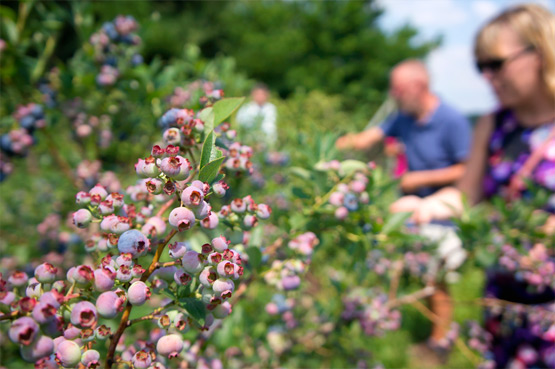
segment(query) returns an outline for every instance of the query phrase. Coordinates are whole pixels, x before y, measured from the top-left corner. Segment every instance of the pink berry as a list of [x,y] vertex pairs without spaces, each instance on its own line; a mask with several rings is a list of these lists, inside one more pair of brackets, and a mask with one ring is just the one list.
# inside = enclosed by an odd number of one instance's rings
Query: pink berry
[[194,186],[190,186],[183,190],[181,197],[181,199],[184,205],[188,207],[195,207],[199,206],[204,199],[204,194],[202,191],[202,189],[198,189],[198,188]]
[[203,269],[203,263],[201,262],[198,252],[190,250],[192,251],[187,251],[184,255],[182,261],[182,265],[185,271],[191,274],[195,274],[199,272]]
[[65,340],[57,345],[56,352],[56,357],[63,367],[69,368],[77,366],[81,359],[81,350],[79,346],[76,342],[69,340]]
[[151,356],[148,352],[144,350],[140,350],[135,353],[132,359],[132,363],[134,368],[139,369],[145,369],[149,368],[152,362]]
[[81,301],[74,305],[71,314],[71,323],[76,326],[88,328],[93,326],[96,322],[97,318],[97,314],[95,306],[91,302],[85,301]]
[[20,351],[22,357],[25,361],[30,362],[35,362],[42,358],[47,357],[53,353],[54,349],[54,344],[53,339],[47,336],[41,336],[29,345],[22,345]]
[[96,350],[86,350],[82,355],[81,360],[81,364],[82,364],[87,368],[97,368],[100,364],[100,353]]
[[191,228],[195,223],[195,215],[192,211],[185,207],[179,207],[174,209],[173,209],[169,216],[169,224],[181,231],[186,230]]
[[139,306],[144,304],[150,297],[151,293],[149,288],[147,287],[145,283],[141,281],[134,282],[129,288],[127,293],[128,301],[133,305]]
[[177,357],[184,348],[184,343],[181,335],[177,334],[171,334],[162,337],[158,340],[156,348],[158,354],[164,357],[171,358]]
[[223,252],[226,248],[227,249],[230,243],[224,236],[221,236],[214,238],[211,243],[214,249],[219,252]]
[[57,272],[58,272],[58,269],[51,264],[49,263],[45,263],[41,264],[35,268],[35,278],[41,283],[51,283],[55,281]]
[[116,317],[119,312],[123,310],[124,299],[118,296],[114,291],[108,291],[101,294],[97,299],[96,304],[96,308],[98,313],[101,317],[110,319]]

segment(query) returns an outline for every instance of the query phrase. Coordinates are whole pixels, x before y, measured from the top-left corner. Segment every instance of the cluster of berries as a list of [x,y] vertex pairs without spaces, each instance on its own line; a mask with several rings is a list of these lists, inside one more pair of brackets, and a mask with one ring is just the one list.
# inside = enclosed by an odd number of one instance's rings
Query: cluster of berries
[[0,136],[0,147],[1,151],[0,162],[0,181],[4,180],[6,176],[10,174],[13,170],[13,166],[8,157],[23,157],[27,155],[30,147],[36,142],[33,134],[36,129],[44,128],[46,124],[43,107],[40,104],[30,103],[31,104],[19,106],[13,116],[17,122],[18,127]]
[[546,288],[555,289],[555,260],[550,256],[545,245],[538,243],[533,246],[524,256],[517,249],[510,245],[506,244],[501,247],[501,255],[499,259],[500,266],[510,272],[514,272],[516,279],[525,282],[533,289],[537,292],[542,293]]
[[401,318],[401,313],[397,310],[391,308],[387,305],[388,300],[386,295],[382,294],[375,295],[372,291],[358,288],[353,290],[346,296],[342,299],[344,307],[342,318],[348,321],[352,321],[357,320],[366,335],[377,336],[381,336],[387,331],[396,330],[400,328]]
[[278,166],[282,167],[287,165],[290,161],[290,155],[286,152],[270,151],[272,152],[268,152],[265,156],[265,162],[267,165]]
[[[122,59],[133,66],[140,65],[143,61],[142,56],[136,52],[132,46],[136,46],[140,44],[141,40],[139,36],[134,33],[138,28],[138,24],[132,16],[125,16],[119,15],[113,21],[104,23],[101,29],[90,37],[90,42],[94,49],[96,61],[102,65],[100,72],[97,76],[96,81],[101,86],[110,86],[115,84],[119,75],[118,66],[118,58]],[[122,64],[120,67],[126,65]]]
[[203,106],[210,105],[219,100],[224,96],[223,90],[218,88],[219,83],[215,83],[207,81],[197,80],[184,87],[176,87],[172,95],[168,97],[169,105],[173,108],[181,108],[185,107],[194,108],[199,108]]
[[271,301],[265,307],[266,312],[271,315],[280,315],[287,329],[292,329],[296,327],[298,323],[294,317],[293,313],[293,309],[296,304],[294,298],[287,298],[282,294],[274,294]]
[[93,116],[87,116],[85,113],[81,112],[75,118],[72,123],[75,134],[79,139],[85,138],[90,136],[94,133],[99,140],[98,144],[100,148],[105,148],[109,146],[112,139],[111,122],[111,117],[105,114],[99,117]]
[[305,273],[310,262],[314,247],[318,245],[319,241],[315,234],[311,232],[306,232],[289,241],[288,247],[296,253],[303,256],[284,260],[273,260],[270,270],[267,271],[264,277],[266,282],[280,290],[288,291],[297,289],[300,285],[301,281],[301,276]]
[[341,183],[337,185],[337,190],[331,194],[328,201],[331,205],[335,207],[335,217],[339,220],[344,220],[349,214],[351,212],[357,211],[361,205],[369,203],[369,197],[366,188],[368,184],[368,178],[363,173],[357,172],[349,183]]

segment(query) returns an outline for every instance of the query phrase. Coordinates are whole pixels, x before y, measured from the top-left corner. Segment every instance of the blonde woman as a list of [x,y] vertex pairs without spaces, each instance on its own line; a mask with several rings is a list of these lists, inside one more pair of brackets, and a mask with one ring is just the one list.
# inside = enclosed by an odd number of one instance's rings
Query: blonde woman
[[[555,16],[540,5],[527,4],[509,8],[487,23],[479,32],[475,40],[475,55],[477,67],[494,91],[499,102],[500,110],[480,118],[475,129],[473,145],[464,175],[455,187],[445,188],[427,198],[403,197],[391,206],[392,211],[413,211],[414,220],[421,223],[457,216],[462,210],[462,194],[466,195],[472,205],[493,195],[501,195],[509,201],[527,195],[526,182],[531,181],[551,191],[551,205],[546,204],[546,209],[554,213],[555,187]],[[503,326],[502,318],[489,314],[486,320],[486,327],[494,337],[492,351],[498,368],[514,364],[544,367],[555,367],[555,351],[552,344],[530,333],[526,325],[507,330]],[[525,283],[519,282],[509,273],[501,273],[489,270],[486,291],[487,296],[528,304],[555,302],[555,292],[548,288],[542,293],[528,293]],[[535,361],[523,363],[514,357],[521,348],[533,347],[537,354]],[[554,215],[546,223],[546,230],[553,229]]]

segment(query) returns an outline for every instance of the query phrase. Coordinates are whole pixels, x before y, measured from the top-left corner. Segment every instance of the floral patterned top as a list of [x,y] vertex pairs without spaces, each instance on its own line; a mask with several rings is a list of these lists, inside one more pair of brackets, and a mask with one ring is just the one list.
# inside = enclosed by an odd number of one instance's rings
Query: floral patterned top
[[[536,128],[526,128],[519,125],[511,110],[501,110],[495,114],[495,127],[489,142],[488,164],[483,184],[485,197],[490,197],[495,195],[506,196],[511,178],[516,174],[529,157],[533,151],[540,147],[547,138],[555,125],[555,121]],[[550,191],[555,191],[555,138],[551,138],[541,161],[535,168],[530,179],[534,182]],[[555,211],[555,194],[550,197],[547,207],[551,212]],[[521,196],[528,196],[525,189]]]

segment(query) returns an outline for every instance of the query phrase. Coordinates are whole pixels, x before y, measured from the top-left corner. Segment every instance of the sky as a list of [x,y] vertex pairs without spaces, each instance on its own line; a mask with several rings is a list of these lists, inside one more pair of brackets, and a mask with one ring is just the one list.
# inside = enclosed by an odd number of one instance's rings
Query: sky
[[511,5],[527,2],[540,3],[555,13],[555,0],[536,0],[532,1],[504,0],[378,0],[377,2],[386,11],[380,21],[382,27],[387,31],[392,31],[407,23],[419,30],[419,40],[428,40],[440,35],[444,36],[442,45],[428,56],[426,62],[431,75],[432,89],[442,98],[466,114],[479,114],[491,111],[495,108],[496,104],[495,98],[488,86],[475,69],[472,51],[474,37],[480,27],[491,18]]

